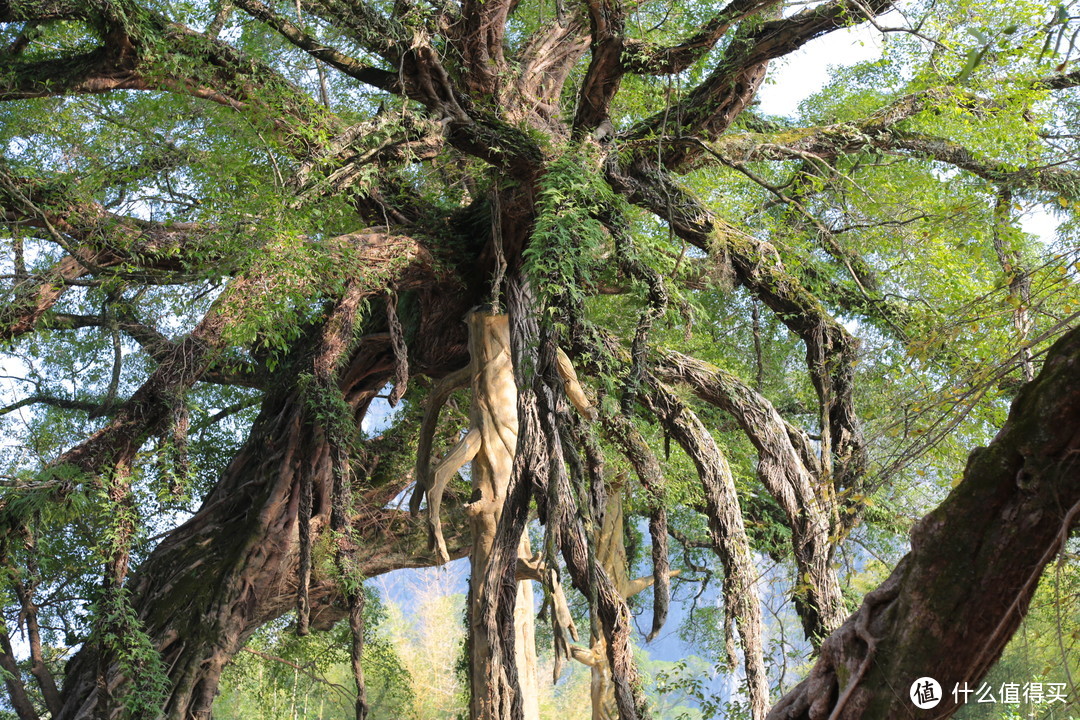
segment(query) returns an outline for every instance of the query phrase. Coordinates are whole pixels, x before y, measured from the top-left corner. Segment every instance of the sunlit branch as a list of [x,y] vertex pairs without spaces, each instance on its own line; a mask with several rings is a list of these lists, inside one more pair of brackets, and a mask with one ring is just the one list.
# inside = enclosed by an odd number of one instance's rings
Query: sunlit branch
[[350,77],[377,88],[391,92],[400,92],[400,87],[395,73],[373,67],[330,46],[324,45],[266,4],[257,0],[235,0],[235,5],[266,24],[281,34],[285,39],[318,60],[339,70]]
[[839,487],[859,484],[866,462],[863,434],[854,409],[854,371],[858,341],[822,307],[821,303],[785,266],[776,248],[766,242],[741,231],[719,218],[663,171],[641,164],[627,172],[609,163],[608,174],[614,188],[630,200],[667,220],[675,234],[718,259],[730,262],[738,280],[776,314],[783,323],[803,340],[807,349],[807,365],[818,395],[822,426],[831,430],[823,435],[821,454],[824,465],[835,463],[834,476]]

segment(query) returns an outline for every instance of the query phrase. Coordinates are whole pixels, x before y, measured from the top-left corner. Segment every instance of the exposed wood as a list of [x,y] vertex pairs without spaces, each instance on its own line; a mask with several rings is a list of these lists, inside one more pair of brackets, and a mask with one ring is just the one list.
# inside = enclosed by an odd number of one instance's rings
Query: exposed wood
[[[534,297],[527,284],[515,280],[510,284],[509,303],[512,319],[511,336],[519,385],[518,410],[521,423],[512,489],[527,498],[530,491],[535,492],[539,516],[563,558],[574,586],[588,598],[596,598],[596,615],[607,644],[607,659],[611,669],[616,705],[622,720],[635,720],[650,716],[632,655],[630,641],[631,625],[628,607],[604,569],[591,560],[586,536],[576,509],[564,458],[563,440],[557,420],[558,415],[567,412],[566,399],[557,389],[556,348],[538,326]],[[514,502],[516,527],[507,522],[500,526],[500,535],[508,540],[523,529],[527,504]],[[591,495],[596,496],[599,473],[590,473]],[[532,369],[529,374],[522,373],[523,368]]]
[[575,370],[569,358],[561,348],[557,348],[555,360],[556,370],[563,381],[563,389],[567,397],[581,415],[591,420],[596,419],[597,413],[579,381]]

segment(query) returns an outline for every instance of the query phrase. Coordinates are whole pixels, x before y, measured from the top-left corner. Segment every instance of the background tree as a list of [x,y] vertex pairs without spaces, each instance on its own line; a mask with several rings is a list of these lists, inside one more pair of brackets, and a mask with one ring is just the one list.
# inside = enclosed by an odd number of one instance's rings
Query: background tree
[[[704,543],[715,558],[701,576],[721,576],[726,655],[741,656],[752,717],[835,718],[907,713],[893,689],[929,673],[948,686],[984,676],[1025,614],[1042,570],[1065,544],[1077,516],[1078,386],[1075,84],[1072,11],[1039,3],[834,1],[808,6],[760,0],[705,4],[588,2],[185,2],[0,0],[0,194],[6,258],[0,325],[10,384],[1,548],[9,613],[0,647],[12,709],[21,718],[210,717],[222,671],[260,628],[294,610],[299,636],[348,619],[356,717],[365,717],[365,577],[461,555],[469,545],[463,485],[450,483],[443,502],[445,553],[432,553],[424,526],[393,502],[409,487],[427,388],[469,363],[465,312],[488,303],[509,316],[519,432],[509,485],[473,616],[490,638],[492,679],[472,704],[499,718],[520,712],[512,627],[519,545],[532,512],[544,527],[540,559],[580,592],[594,635],[605,637],[618,716],[630,720],[650,713],[632,654],[631,610],[591,544],[604,515],[606,479],[620,466],[635,476],[629,507],[648,525],[654,635],[668,614],[670,560]],[[844,73],[794,120],[758,114],[752,104],[771,63],[820,35],[869,22],[887,39],[884,58]],[[807,679],[782,698],[771,697],[757,579],[765,557],[786,567],[802,635],[819,655]],[[912,530],[911,552],[855,612],[850,580],[867,564],[865,549]],[[599,417],[591,424],[571,413],[556,351],[562,348],[585,378]],[[1036,204],[1063,216],[1060,237],[1038,240],[1022,231],[1018,217]],[[379,436],[361,432],[378,397],[403,408]],[[448,417],[434,431],[436,447],[453,443],[461,417]],[[13,628],[25,631],[30,673],[17,668]],[[961,471],[965,449],[985,442],[1005,426]],[[75,652],[60,672],[55,653]]]

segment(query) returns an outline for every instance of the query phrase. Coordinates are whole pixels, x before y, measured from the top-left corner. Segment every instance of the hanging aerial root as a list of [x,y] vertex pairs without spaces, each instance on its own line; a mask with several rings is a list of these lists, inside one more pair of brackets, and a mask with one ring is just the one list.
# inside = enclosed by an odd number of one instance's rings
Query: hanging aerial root
[[355,720],[366,720],[369,710],[366,692],[366,685],[362,662],[365,632],[363,614],[365,603],[365,598],[362,588],[358,588],[355,592],[351,593],[349,612],[349,622],[352,640],[351,647],[351,666],[355,683],[357,688],[357,697],[355,703]]
[[385,303],[388,326],[394,358],[394,373],[393,388],[388,397],[388,403],[391,407],[395,407],[407,389],[409,377],[408,350],[404,338],[404,332],[397,314],[397,294],[391,291],[387,294]]
[[[670,577],[674,574],[670,570],[667,539],[667,517],[664,500],[666,484],[657,458],[630,419],[625,414],[600,412],[593,412],[599,417],[605,437],[620,450],[630,463],[644,488],[648,499],[651,554],[653,565],[653,623],[647,638],[649,642],[657,636],[665,623],[670,603]],[[578,318],[573,321],[576,347],[580,356],[596,358],[589,367],[590,372],[599,373],[626,361],[625,354],[618,346],[597,335]],[[624,356],[616,359],[616,353]]]
[[680,238],[713,255],[720,253],[729,258],[739,281],[806,343],[808,369],[821,406],[827,406],[821,417],[827,417],[834,470],[833,485],[840,489],[861,487],[867,463],[865,441],[854,407],[854,369],[858,359],[858,342],[841,323],[827,313],[820,302],[784,264],[780,254],[774,246],[734,227],[722,220],[664,169],[645,161],[634,164],[634,173],[626,173],[611,162],[606,169],[613,188],[632,202],[646,208],[665,220]]
[[[624,538],[623,488],[625,478],[620,476],[610,483],[603,513],[603,523],[596,536],[596,563],[610,578],[615,588],[623,599],[627,600],[655,583],[653,575],[630,580]],[[590,667],[592,703],[592,720],[615,720],[617,705],[609,660],[607,656],[607,637],[594,635],[588,648],[572,647],[571,652],[574,659]]]
[[632,239],[625,225],[625,219],[621,217],[613,217],[609,223],[614,235],[616,253],[620,267],[628,276],[645,284],[648,289],[647,296],[647,306],[640,314],[631,347],[631,369],[626,384],[623,400],[623,411],[628,415],[647,373],[647,347],[649,334],[655,322],[665,314],[669,301],[669,296],[662,277],[657,271],[643,262],[637,257]]
[[[607,654],[619,717],[623,720],[637,720],[649,717],[648,707],[641,689],[639,677],[633,660],[630,639],[631,628],[630,615],[626,602],[610,576],[589,552],[589,545],[573,501],[573,495],[563,460],[563,451],[558,441],[549,444],[552,457],[550,481],[553,487],[549,497],[548,523],[553,524],[563,557],[576,588],[587,596],[594,593],[596,611],[607,645]],[[541,418],[550,437],[558,438],[553,415],[541,413]]]
[[353,553],[356,547],[350,515],[352,504],[352,474],[347,447],[331,442],[331,459],[333,471],[330,524],[331,530],[338,534],[338,543],[334,553],[335,566],[345,588],[344,594],[348,602],[351,643],[350,653],[351,667],[357,692],[354,708],[356,720],[366,720],[369,710],[366,692],[366,686],[362,663],[365,630],[363,615],[365,600],[361,579],[357,575]]
[[670,571],[667,538],[667,518],[666,509],[661,505],[656,505],[650,513],[649,524],[654,583],[653,608],[653,624],[646,638],[649,643],[657,637],[666,620],[670,603],[670,577],[679,571]]
[[545,593],[545,599],[540,613],[548,612],[553,632],[554,657],[553,682],[557,682],[567,661],[571,658],[575,647],[570,641],[579,642],[579,633],[573,618],[557,571],[543,562],[539,554],[531,558],[519,558],[516,573],[517,580],[534,580],[540,583]]
[[531,498],[541,464],[533,450],[539,450],[533,383],[517,384],[515,362],[523,359],[515,349],[533,345],[536,329],[531,303],[519,304],[522,296],[519,277],[511,276],[507,289],[508,313],[473,312],[468,315],[470,364],[474,369],[470,427],[481,440],[480,451],[472,465],[473,499],[466,506],[473,534],[471,559],[473,576],[469,597],[470,657],[473,669],[471,713],[474,718],[509,718],[540,719],[536,681],[535,639],[532,632],[531,586],[516,580],[519,558],[531,555],[524,534]]
[[826,477],[805,433],[786,422],[768,399],[734,375],[702,361],[669,351],[662,354],[654,366],[657,374],[666,381],[684,383],[701,399],[731,414],[758,451],[757,478],[781,509],[792,532],[792,545],[800,582],[795,606],[807,637],[815,645],[842,623],[847,614],[832,561],[833,548],[847,527],[833,520],[837,513],[837,499],[827,491]]
[[631,421],[621,414],[603,414],[602,426],[608,439],[617,446],[633,467],[647,495],[649,511],[649,528],[651,544],[651,556],[653,567],[653,623],[646,640],[651,641],[657,636],[665,623],[670,603],[670,579],[672,575],[668,558],[667,529],[667,515],[664,503],[665,483],[659,463],[648,444]]
[[[561,551],[575,587],[587,596],[595,597],[595,612],[590,617],[603,627],[603,634],[608,640],[608,654],[620,717],[624,720],[638,720],[649,717],[649,713],[633,660],[630,641],[631,621],[626,603],[602,568],[598,567],[586,536],[567,472],[568,457],[564,452],[560,416],[565,417],[567,411],[563,393],[552,385],[556,373],[562,378],[564,389],[581,385],[566,381],[577,376],[557,369],[558,353],[550,340],[543,342],[530,311],[533,303],[527,302],[517,319],[523,321],[520,329],[515,325],[512,339],[517,365],[534,368],[529,377],[519,377],[519,407],[530,420],[522,423],[518,453],[515,461],[534,475],[533,486],[537,495],[538,509],[547,529],[546,540]],[[595,477],[599,467],[599,458],[588,457],[590,475]],[[595,494],[595,487],[589,491],[591,505]],[[511,291],[511,309],[516,295]],[[571,644],[569,653],[577,652]]]
[[472,428],[435,467],[431,483],[427,491],[427,509],[429,532],[429,548],[435,551],[438,564],[444,564],[450,560],[442,531],[440,515],[442,497],[446,486],[455,473],[474,459],[481,450],[482,434],[478,428]]
[[431,484],[431,451],[440,411],[454,391],[468,385],[472,374],[472,369],[471,364],[446,376],[439,381],[428,395],[421,424],[417,450],[417,459],[415,473],[415,487],[410,500],[410,512],[414,517],[418,515],[420,507]]
[[311,575],[311,518],[313,502],[313,481],[311,469],[306,461],[302,460],[300,476],[300,495],[298,511],[298,522],[299,560],[297,599],[297,620],[296,635],[301,636],[309,635],[311,610],[309,595]]
[[730,467],[709,432],[694,413],[680,401],[676,395],[654,378],[650,378],[650,392],[642,396],[646,406],[680,445],[695,464],[705,493],[706,509],[715,552],[722,562],[725,572],[724,590],[725,610],[735,619],[742,642],[752,717],[756,720],[763,718],[768,706],[768,680],[765,672],[762,642],[762,614],[755,581],[757,576]]

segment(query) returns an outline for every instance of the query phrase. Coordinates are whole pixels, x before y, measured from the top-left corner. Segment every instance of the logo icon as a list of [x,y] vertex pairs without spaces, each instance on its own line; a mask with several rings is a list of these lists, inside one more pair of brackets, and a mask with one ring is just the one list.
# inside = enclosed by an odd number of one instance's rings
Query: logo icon
[[909,693],[911,699],[914,705],[921,709],[930,709],[936,707],[940,702],[942,698],[942,692],[940,684],[933,678],[929,677],[921,677],[912,683]]

